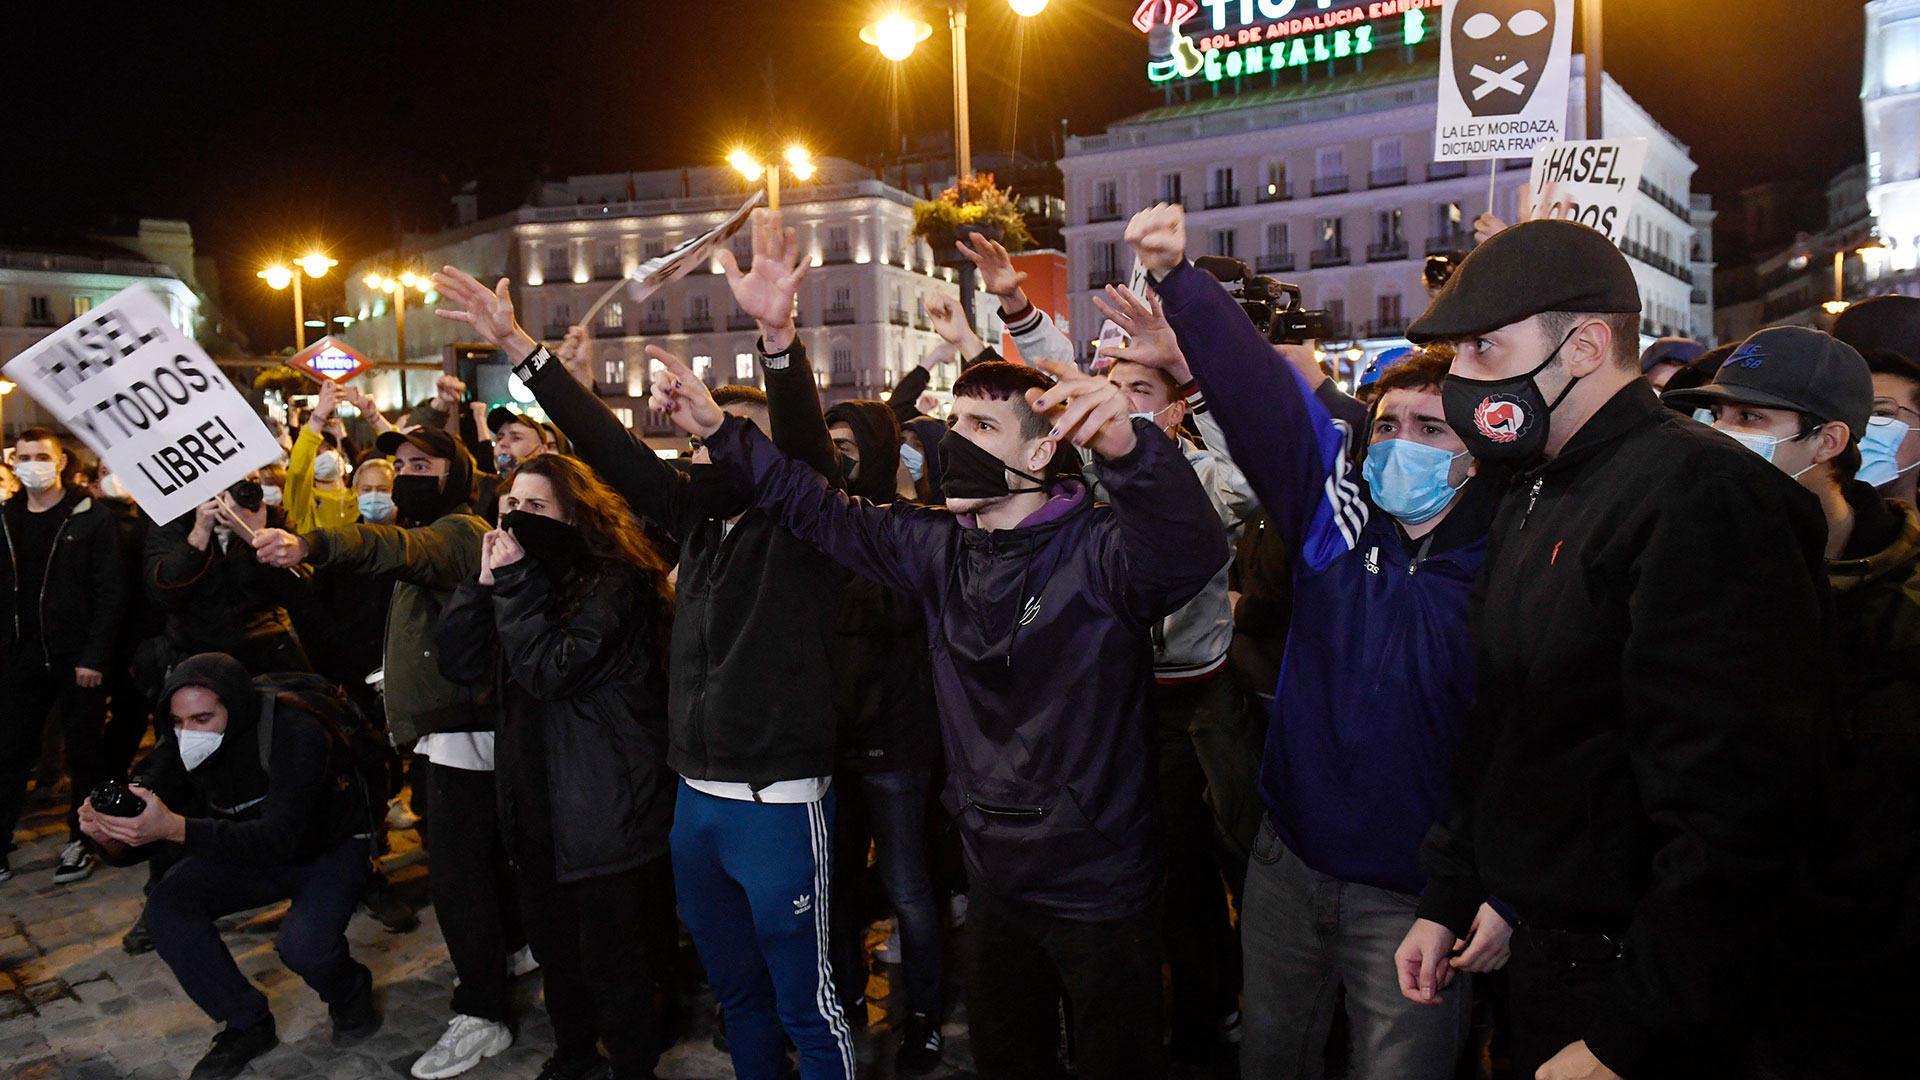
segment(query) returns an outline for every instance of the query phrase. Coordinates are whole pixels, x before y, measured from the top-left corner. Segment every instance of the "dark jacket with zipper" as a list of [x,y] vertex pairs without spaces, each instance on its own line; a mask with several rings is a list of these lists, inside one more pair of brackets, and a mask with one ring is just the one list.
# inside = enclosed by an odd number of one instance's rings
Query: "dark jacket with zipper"
[[8,607],[0,621],[0,656],[4,656],[21,640],[21,606],[31,604],[38,613],[40,662],[50,666],[57,662],[104,672],[109,671],[126,601],[126,588],[118,527],[107,510],[81,491],[68,491],[58,508],[45,511],[65,516],[56,530],[38,596],[20,596],[17,540],[27,508],[27,496],[23,491],[0,507],[0,541],[6,545],[5,559],[0,561],[0,593]]
[[535,558],[527,557],[495,571],[493,586],[474,580],[461,585],[439,619],[440,669],[449,681],[469,685],[494,681],[502,710],[496,757],[497,793],[503,831],[517,859],[551,858],[556,881],[564,883],[616,873],[666,855],[675,797],[674,777],[667,767],[667,679],[653,655],[655,599],[641,573],[625,563],[606,561],[556,583]]
[[1458,758],[1452,810],[1425,841],[1428,884],[1419,913],[1464,935],[1480,900],[1495,892],[1535,928],[1608,935],[1624,944],[1609,998],[1584,1031],[1600,1062],[1624,1076],[1656,1074],[1665,1055],[1687,1056],[1739,1017],[1761,943],[1773,941],[1772,907],[1784,894],[1803,810],[1800,762],[1839,691],[1832,649],[1833,611],[1824,581],[1825,520],[1814,498],[1773,465],[1726,437],[1661,406],[1644,380],[1635,380],[1603,405],[1552,459],[1515,478],[1494,521],[1473,612],[1478,692]]
[[371,815],[346,750],[322,721],[289,694],[275,700],[267,769],[261,765],[259,721],[264,697],[236,660],[221,654],[200,654],[182,661],[171,671],[159,698],[158,713],[164,716],[173,691],[183,686],[203,686],[213,691],[229,709],[227,726],[220,746],[194,770],[186,770],[170,723],[162,723],[164,738],[143,762],[138,780],[186,820],[183,854],[237,865],[276,866],[305,863],[371,830]]
[[1096,505],[1076,480],[1056,485],[1054,498],[1018,528],[991,531],[972,527],[947,510],[898,504],[880,508],[830,489],[815,471],[787,456],[744,421],[730,417],[708,442],[716,462],[752,476],[760,507],[857,574],[918,598],[928,626],[947,773],[944,802],[958,824],[972,880],[1003,898],[1047,915],[1090,922],[1136,915],[1149,904],[1161,865],[1150,628],[1201,590],[1228,557],[1224,529],[1192,470],[1172,442],[1146,421],[1136,421],[1134,452],[1102,464],[1114,505]]
[[[233,533],[223,550],[217,534],[209,536],[205,550],[195,548],[189,540],[196,518],[190,513],[147,533],[146,580],[149,597],[166,615],[166,632],[178,656],[212,652],[246,656],[249,634],[270,622],[292,627],[292,611],[310,604],[311,579],[258,562],[245,534]],[[266,507],[264,524],[271,528],[289,528],[289,520],[280,507]]]
[[[835,761],[835,725],[829,652],[846,573],[764,513],[754,509],[751,488],[710,466],[670,467],[557,362],[548,362],[526,382],[581,459],[622,496],[633,510],[665,531],[677,545],[679,566],[669,680],[669,766],[686,778],[757,785],[831,775]],[[769,375],[768,384],[772,426],[788,449],[825,475],[836,463],[814,395],[796,402],[792,385]],[[792,417],[811,409],[814,418],[805,447],[791,442]]]

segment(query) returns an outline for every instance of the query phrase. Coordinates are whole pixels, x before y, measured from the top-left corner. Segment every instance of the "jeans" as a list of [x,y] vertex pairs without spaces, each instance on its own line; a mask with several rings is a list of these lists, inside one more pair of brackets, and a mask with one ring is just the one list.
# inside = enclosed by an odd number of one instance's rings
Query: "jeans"
[[[938,1019],[942,1013],[940,920],[927,868],[925,825],[931,769],[924,768],[841,774],[835,781],[836,885],[856,886],[864,875],[869,839],[875,851],[880,881],[898,920],[907,1001],[911,1011]],[[864,945],[865,918],[869,910],[860,900],[862,891],[853,887],[836,887],[834,963],[842,1001],[850,1003],[863,998],[867,966]]]
[[344,932],[362,894],[368,866],[364,839],[351,838],[306,864],[258,867],[226,863],[195,856],[179,859],[153,887],[144,914],[156,951],[174,973],[187,995],[212,1019],[232,1027],[249,1027],[269,1016],[268,998],[240,971],[220,937],[214,920],[229,914],[292,899],[276,940],[276,950],[287,967],[309,984],[329,1006],[343,1005],[371,982],[370,972],[350,957]]
[[1157,902],[1137,914],[1099,922],[1070,920],[1014,906],[978,886],[970,893],[962,950],[971,1038],[977,1072],[986,1080],[1051,1080],[1061,1075],[1057,1059],[1059,1002],[1063,989],[1070,1006],[1080,1080],[1118,1080],[1163,1076],[1160,916]]
[[1416,1004],[1401,994],[1393,955],[1415,920],[1416,897],[1334,878],[1307,867],[1277,837],[1270,822],[1263,820],[1249,866],[1241,924],[1245,979],[1241,1075],[1268,1080],[1319,1077],[1337,989],[1344,987],[1353,1046],[1347,1075],[1355,1080],[1444,1080],[1453,1076],[1470,1017],[1472,993],[1467,974],[1458,972],[1437,1006]]
[[25,641],[8,648],[0,675],[0,745],[0,857],[12,849],[12,836],[22,811],[28,782],[41,753],[43,729],[49,712],[57,706],[64,735],[66,762],[71,779],[71,796],[67,821],[70,839],[80,839],[77,810],[99,779],[97,762],[106,709],[106,691],[103,687],[81,688],[76,684],[73,657],[55,657],[49,670],[37,639]]
[[517,921],[516,890],[497,819],[494,772],[461,769],[430,763],[427,767],[431,833],[429,886],[445,943],[459,980],[453,995],[453,1012],[502,1023],[508,1020],[511,997],[507,965],[511,924]]
[[797,1047],[801,1080],[853,1080],[855,1065],[851,1034],[834,983],[830,964],[832,791],[815,803],[758,803],[708,795],[680,783],[671,836],[671,856],[680,915],[687,924],[725,1016],[730,1051],[738,1080],[778,1080],[785,1072],[783,1032]]
[[670,977],[671,950],[662,958],[655,943],[662,925],[678,936],[665,857],[624,871],[562,884],[555,881],[550,850],[545,857],[520,859],[519,878],[523,902],[530,917],[525,926],[536,958],[540,961],[546,1008],[554,1028],[557,1058],[578,1060],[596,1055],[596,1043],[604,1040],[616,1079],[651,1077],[661,1051],[653,1008],[657,977]]

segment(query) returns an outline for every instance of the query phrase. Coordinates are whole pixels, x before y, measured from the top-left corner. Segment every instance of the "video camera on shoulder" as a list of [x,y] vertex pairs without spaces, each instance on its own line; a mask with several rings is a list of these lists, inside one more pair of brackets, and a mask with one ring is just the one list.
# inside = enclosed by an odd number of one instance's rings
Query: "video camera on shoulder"
[[1196,258],[1195,265],[1224,284],[1256,327],[1274,344],[1303,344],[1310,340],[1322,340],[1334,337],[1334,324],[1329,312],[1323,309],[1304,309],[1300,286],[1252,273],[1246,263],[1234,257],[1209,255]]

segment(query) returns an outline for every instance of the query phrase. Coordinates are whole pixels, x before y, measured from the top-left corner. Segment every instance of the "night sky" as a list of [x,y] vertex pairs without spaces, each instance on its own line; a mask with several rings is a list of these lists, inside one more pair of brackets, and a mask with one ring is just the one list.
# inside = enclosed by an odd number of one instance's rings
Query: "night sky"
[[[88,4],[83,22],[50,3],[9,4],[0,55],[8,88],[0,227],[130,232],[139,216],[186,218],[202,252],[219,260],[227,307],[260,352],[292,343],[286,295],[268,292],[252,272],[274,256],[317,240],[344,264],[394,242],[399,228],[426,232],[448,223],[448,197],[465,180],[478,179],[484,215],[517,206],[536,177],[715,163],[738,137],[800,138],[817,152],[861,160],[883,149],[895,100],[906,132],[945,131],[952,120],[947,34],[933,2],[919,5],[937,32],[898,71],[856,38],[879,0],[684,0],[680,3],[560,0],[526,3],[308,0],[305,4]],[[1607,69],[1694,152],[1697,189],[1724,197],[1751,183],[1797,175],[1820,181],[1864,156],[1858,97],[1865,16],[1857,0],[1612,0],[1607,6]],[[1128,23],[1135,0],[1054,0],[1037,20],[1019,20],[998,0],[973,0],[970,42],[975,150],[1005,148],[1016,129],[1022,151],[1049,154],[1063,117],[1076,135],[1158,102],[1144,77],[1145,41]],[[322,302],[341,285],[317,283]]]

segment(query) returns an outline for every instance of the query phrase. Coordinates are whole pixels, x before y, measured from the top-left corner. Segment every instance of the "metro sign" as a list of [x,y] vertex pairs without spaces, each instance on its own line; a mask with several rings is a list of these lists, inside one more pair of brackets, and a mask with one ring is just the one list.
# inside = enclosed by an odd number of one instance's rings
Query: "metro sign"
[[374,363],[344,343],[327,335],[289,360],[289,365],[317,379],[343,383],[373,368]]

